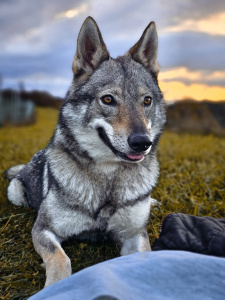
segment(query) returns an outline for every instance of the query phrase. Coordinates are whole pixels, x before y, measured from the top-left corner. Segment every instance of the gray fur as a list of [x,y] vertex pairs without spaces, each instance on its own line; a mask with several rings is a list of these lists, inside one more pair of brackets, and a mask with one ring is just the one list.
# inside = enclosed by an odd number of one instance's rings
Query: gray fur
[[[151,249],[146,229],[149,218],[151,201],[150,194],[157,181],[159,170],[156,154],[157,146],[165,121],[165,112],[163,98],[157,82],[158,69],[156,68],[157,46],[157,35],[154,23],[150,23],[139,42],[124,56],[116,59],[110,58],[100,32],[94,20],[89,17],[84,23],[78,38],[77,52],[73,63],[74,79],[59,114],[59,118],[55,133],[47,147],[35,155],[28,164],[18,172],[14,172],[15,168],[8,171],[9,176],[12,180],[8,189],[10,195],[9,200],[18,205],[26,204],[37,210],[38,216],[32,231],[33,240],[36,251],[41,255],[46,266],[46,286],[71,274],[70,261],[61,247],[61,242],[73,236],[82,237],[87,237],[89,232],[99,232],[104,236],[110,235],[113,239],[121,244],[121,256],[138,251],[147,251]],[[138,152],[131,147],[129,138],[136,135],[148,137],[153,144]],[[109,105],[102,101],[105,95],[113,96],[113,102]],[[144,100],[146,96],[153,99],[150,105],[144,106]]]
[[22,169],[25,166],[22,164],[20,165],[19,165],[12,167],[5,171],[5,175],[8,180],[12,180]]

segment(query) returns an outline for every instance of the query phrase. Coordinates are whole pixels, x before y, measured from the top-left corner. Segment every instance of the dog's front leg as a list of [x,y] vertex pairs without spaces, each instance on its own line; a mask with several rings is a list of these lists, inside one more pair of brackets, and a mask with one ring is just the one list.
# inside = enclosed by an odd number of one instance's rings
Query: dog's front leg
[[147,231],[143,231],[145,232],[139,233],[130,238],[124,239],[121,241],[122,245],[120,254],[122,255],[126,255],[131,254],[136,252],[151,251],[151,248]]
[[125,206],[120,208],[111,218],[109,222],[108,227],[109,232],[111,231],[114,235],[115,240],[119,241],[121,245],[121,255],[126,255],[137,252],[150,251],[151,249],[148,234],[146,229],[149,218],[151,201],[150,197],[146,197],[143,201],[139,202],[135,205]]
[[45,287],[46,287],[54,283],[71,275],[72,270],[71,269],[71,263],[69,257],[65,253],[60,244],[59,240],[55,234],[39,225],[37,220],[32,230],[32,237],[35,248],[37,252],[42,258],[46,268],[46,278]]

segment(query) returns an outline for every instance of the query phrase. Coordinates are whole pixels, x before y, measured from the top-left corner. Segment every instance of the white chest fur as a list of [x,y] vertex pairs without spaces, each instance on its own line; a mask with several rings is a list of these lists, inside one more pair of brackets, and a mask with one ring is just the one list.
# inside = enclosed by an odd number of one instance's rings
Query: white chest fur
[[156,162],[150,165],[151,170],[144,165],[138,164],[133,164],[131,168],[123,166],[115,167],[106,167],[96,168],[94,173],[88,169],[80,170],[72,159],[57,149],[54,156],[52,151],[49,158],[50,164],[50,168],[55,178],[64,191],[63,196],[61,192],[54,191],[50,191],[44,205],[47,210],[55,232],[62,237],[66,237],[79,234],[83,231],[98,229],[103,229],[104,226],[111,230],[121,227],[120,221],[130,227],[138,228],[142,226],[149,214],[150,208],[150,199],[148,195],[155,184],[158,172],[158,166]]

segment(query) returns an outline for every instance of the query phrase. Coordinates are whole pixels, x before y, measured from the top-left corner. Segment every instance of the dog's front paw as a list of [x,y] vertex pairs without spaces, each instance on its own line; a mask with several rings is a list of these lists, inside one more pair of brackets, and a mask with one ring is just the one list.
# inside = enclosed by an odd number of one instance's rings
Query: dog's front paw
[[151,247],[149,241],[149,239],[147,233],[142,233],[138,234],[129,239],[127,239],[123,241],[121,251],[120,253],[123,257],[123,255],[127,255],[138,252],[151,251]]
[[46,278],[45,287],[46,287],[52,284],[69,276],[72,274],[71,263],[69,258],[67,255],[58,257],[56,253],[50,260],[46,262]]

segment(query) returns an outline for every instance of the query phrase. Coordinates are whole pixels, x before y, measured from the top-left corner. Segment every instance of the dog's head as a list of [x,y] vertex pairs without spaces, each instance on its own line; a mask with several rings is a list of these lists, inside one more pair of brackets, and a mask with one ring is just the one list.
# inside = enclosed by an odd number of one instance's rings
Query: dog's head
[[82,148],[95,160],[138,162],[142,161],[147,154],[154,151],[165,122],[165,112],[163,98],[157,82],[158,71],[157,56],[158,41],[155,23],[151,22],[145,30],[139,41],[123,56],[113,60],[110,56],[96,22],[89,16],[82,25],[77,42],[77,49],[73,63],[74,79],[62,109],[62,115],[72,134]]

